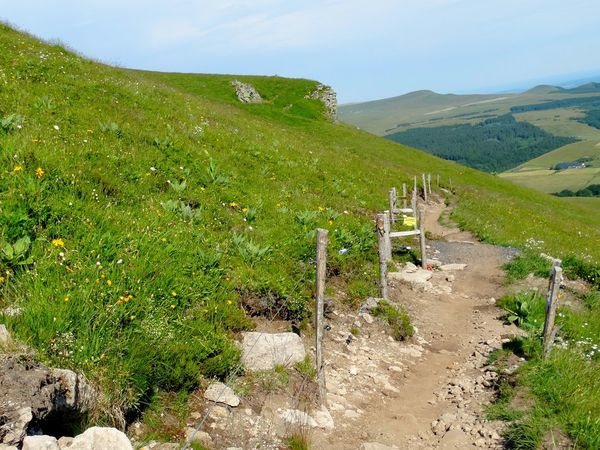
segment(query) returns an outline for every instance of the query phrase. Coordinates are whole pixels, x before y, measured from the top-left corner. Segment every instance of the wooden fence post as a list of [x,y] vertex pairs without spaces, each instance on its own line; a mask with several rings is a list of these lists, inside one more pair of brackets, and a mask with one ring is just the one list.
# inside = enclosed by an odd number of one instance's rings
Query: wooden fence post
[[326,269],[328,234],[328,230],[322,229],[317,229],[317,236],[316,278],[316,303],[315,326],[316,331],[315,336],[316,360],[317,380],[319,388],[319,399],[322,405],[326,405],[326,390],[323,357],[324,325],[324,297],[325,291]]
[[403,183],[402,186],[403,205],[403,209],[406,209],[407,207],[407,190],[406,183]]
[[395,212],[397,208],[397,195],[396,188],[394,187],[389,191],[388,195],[389,199],[390,222],[389,223],[394,224],[396,220],[395,219]]
[[411,206],[415,220],[414,223],[414,228],[416,231],[417,227],[417,191],[413,189],[412,193],[411,202]]
[[384,225],[385,236],[386,248],[386,261],[392,261],[392,245],[390,235],[391,230],[390,217],[390,211],[384,211],[385,216]]
[[417,192],[418,192],[418,188],[417,177],[415,174],[414,179],[414,185],[413,190]]
[[428,174],[427,178],[428,190],[429,194],[431,194],[431,174]]
[[426,244],[424,225],[424,209],[420,207],[418,214],[419,231],[420,230],[419,236],[421,256],[421,265],[423,269],[427,268]]
[[426,182],[425,175],[423,172],[422,177],[422,183],[423,187],[424,201],[427,202],[428,200],[427,187]]
[[387,264],[388,262],[386,256],[386,242],[389,238],[385,236],[385,219],[386,215],[382,213],[383,214],[377,214],[376,226],[376,230],[378,238],[379,261],[380,277],[380,296],[384,299],[388,299],[387,272]]
[[440,185],[440,175],[438,175],[440,174],[436,175],[436,185],[439,189]]
[[543,332],[543,358],[546,358],[549,354],[552,347],[557,330],[554,325],[558,303],[558,297],[562,276],[562,268],[557,265],[553,265],[551,272],[549,287],[549,290],[546,297],[546,315]]

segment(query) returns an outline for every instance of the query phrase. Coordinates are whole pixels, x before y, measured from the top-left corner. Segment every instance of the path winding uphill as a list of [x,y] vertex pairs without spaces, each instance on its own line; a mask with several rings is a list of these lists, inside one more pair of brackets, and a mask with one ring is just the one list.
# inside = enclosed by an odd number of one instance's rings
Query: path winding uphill
[[[510,250],[479,243],[469,234],[439,225],[438,218],[445,210],[444,205],[431,205],[428,210],[427,229],[442,239],[431,243],[430,252],[443,264],[454,264],[445,270],[435,271],[429,281],[409,286],[397,282],[392,285],[391,300],[408,309],[416,331],[411,343],[395,342],[367,315],[339,314],[333,318],[327,343],[328,365],[326,372],[329,395],[328,404],[336,425],[334,432],[315,431],[312,439],[314,447],[334,449],[441,448],[500,447],[499,424],[485,421],[482,406],[492,400],[493,392],[489,389],[497,375],[485,362],[491,349],[500,347],[503,340],[518,332],[516,328],[504,326],[497,318],[501,312],[495,307],[495,299],[502,295],[502,264],[512,256]],[[359,327],[361,332],[349,345],[346,340],[350,327]]]

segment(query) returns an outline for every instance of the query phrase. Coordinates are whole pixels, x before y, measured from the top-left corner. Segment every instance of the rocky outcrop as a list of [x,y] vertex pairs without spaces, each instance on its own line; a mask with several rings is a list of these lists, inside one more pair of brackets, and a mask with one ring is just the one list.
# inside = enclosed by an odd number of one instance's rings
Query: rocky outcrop
[[43,435],[39,435],[35,436],[28,436],[24,438],[22,450],[60,450],[60,447],[58,443],[57,439],[51,436]]
[[210,401],[222,403],[226,404],[232,407],[236,407],[240,404],[240,400],[238,396],[236,396],[233,390],[225,384],[220,382],[216,382],[209,385],[204,394],[204,398]]
[[248,104],[262,103],[263,99],[258,92],[252,85],[242,82],[238,80],[234,80],[229,83],[236,88],[236,94],[240,102]]
[[85,416],[95,405],[96,393],[84,378],[69,370],[49,368],[25,356],[1,355],[0,360],[0,443],[19,446],[27,434],[38,434],[46,432],[60,435],[64,430],[67,434],[70,429],[77,426]]
[[117,450],[132,450],[133,448],[126,435],[122,432],[114,428],[100,427],[93,427],[88,429],[83,433],[75,437],[69,447],[69,450],[102,450],[106,449]]
[[301,361],[305,358],[306,353],[301,339],[297,334],[289,332],[283,333],[274,333],[246,332],[242,334],[243,338],[241,345],[242,354],[241,357],[242,362],[247,369],[252,371],[261,370],[268,370],[273,368],[278,365],[289,366]]
[[304,98],[320,100],[324,104],[327,117],[333,121],[337,121],[337,97],[335,91],[331,87],[320,84],[318,84],[314,90]]

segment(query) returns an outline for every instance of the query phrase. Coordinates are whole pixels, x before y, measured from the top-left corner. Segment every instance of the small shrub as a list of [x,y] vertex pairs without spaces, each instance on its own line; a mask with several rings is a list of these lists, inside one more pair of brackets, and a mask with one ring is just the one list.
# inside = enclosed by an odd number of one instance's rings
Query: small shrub
[[105,133],[112,134],[118,138],[120,138],[124,135],[119,125],[114,122],[107,122],[105,123],[100,123],[100,127],[101,131]]
[[306,433],[298,432],[284,439],[285,444],[288,446],[289,450],[309,450],[310,448],[309,441]]
[[23,117],[17,114],[11,114],[1,119],[0,120],[0,131],[3,131],[5,133],[16,130],[23,124]]
[[307,354],[303,360],[295,364],[295,368],[304,379],[312,381],[316,380],[317,371],[313,364],[312,358]]
[[394,339],[398,341],[401,341],[406,339],[414,334],[414,329],[410,322],[410,319],[407,313],[404,309],[400,309],[386,301],[383,300],[378,303],[378,305],[370,311],[373,316],[382,318],[390,325]]
[[289,382],[289,375],[285,366],[279,365],[270,370],[256,372],[256,379],[259,387],[263,392],[270,393],[276,392],[288,386]]
[[508,323],[513,323],[520,327],[529,331],[538,331],[543,324],[545,312],[545,300],[543,296],[536,291],[529,292],[521,292],[514,295],[509,295],[504,297],[499,300],[498,305],[509,313],[502,317]]

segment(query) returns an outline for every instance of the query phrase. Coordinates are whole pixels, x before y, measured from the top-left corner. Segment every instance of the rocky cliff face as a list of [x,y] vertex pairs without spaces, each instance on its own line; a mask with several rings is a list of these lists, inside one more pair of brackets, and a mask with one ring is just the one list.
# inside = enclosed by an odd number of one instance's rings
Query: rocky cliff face
[[306,98],[315,99],[322,101],[324,105],[326,110],[326,114],[329,119],[333,121],[337,121],[337,98],[336,93],[331,87],[320,84],[318,84],[314,91],[307,95]]
[[261,103],[263,100],[258,92],[252,85],[242,82],[238,80],[234,80],[229,83],[236,88],[236,94],[240,102],[245,103]]

